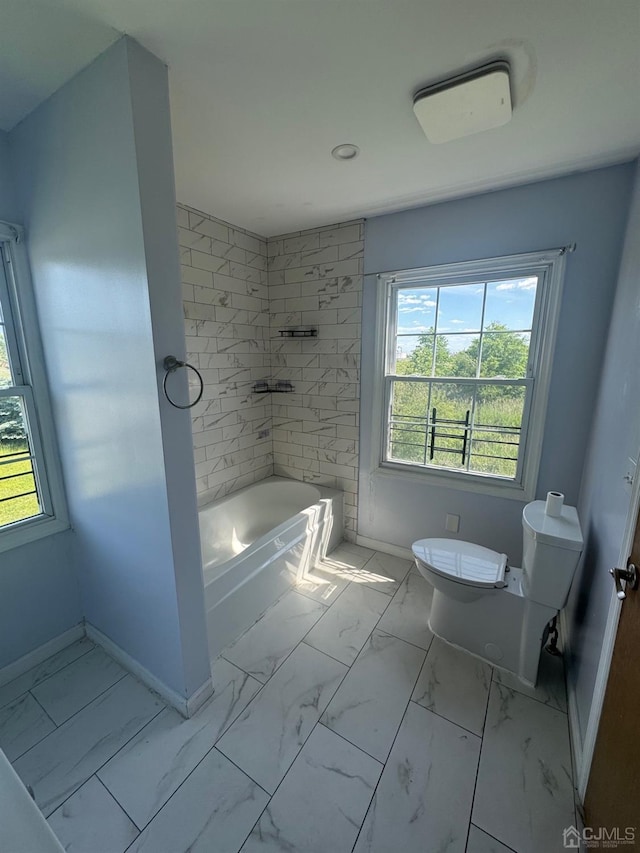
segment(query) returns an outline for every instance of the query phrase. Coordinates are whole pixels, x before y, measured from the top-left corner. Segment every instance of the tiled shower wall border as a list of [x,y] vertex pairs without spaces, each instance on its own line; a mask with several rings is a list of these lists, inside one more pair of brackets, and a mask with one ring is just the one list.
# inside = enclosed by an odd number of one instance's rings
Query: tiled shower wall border
[[[203,399],[194,409],[192,420],[198,494],[206,492],[213,500],[273,474],[342,489],[345,494],[345,536],[353,541],[356,535],[362,285],[363,275],[364,223],[356,221],[265,239],[195,209],[177,205],[188,359],[201,370],[205,384]],[[294,394],[252,394],[253,382],[265,379],[292,381]],[[315,339],[281,339],[279,329],[303,325],[319,330]]]
[[[359,417],[361,318],[363,275],[364,222],[357,221],[270,238],[267,243],[270,317],[271,325],[271,366],[273,378],[292,381],[296,393],[275,395],[272,401],[274,473],[343,490],[345,494],[345,537],[354,541],[356,535],[359,438]],[[318,337],[305,339],[280,338],[279,330],[297,326],[317,328]]]

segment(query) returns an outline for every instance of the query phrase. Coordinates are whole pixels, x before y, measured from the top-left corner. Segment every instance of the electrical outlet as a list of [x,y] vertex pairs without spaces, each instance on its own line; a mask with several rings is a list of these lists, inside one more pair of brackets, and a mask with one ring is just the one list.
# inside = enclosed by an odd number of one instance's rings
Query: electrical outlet
[[459,530],[460,516],[451,514],[447,514],[445,522],[445,529],[449,532],[457,533]]

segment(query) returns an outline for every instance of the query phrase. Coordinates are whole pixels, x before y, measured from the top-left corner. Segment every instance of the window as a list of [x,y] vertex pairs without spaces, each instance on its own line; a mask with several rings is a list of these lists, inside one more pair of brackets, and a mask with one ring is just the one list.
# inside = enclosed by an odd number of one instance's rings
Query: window
[[529,497],[535,491],[563,265],[564,249],[555,252],[494,259],[400,272],[383,276],[384,322],[384,388],[381,466],[427,473],[463,487],[512,491],[514,496]]
[[61,483],[54,450],[51,420],[49,414],[35,320],[35,311],[30,299],[29,283],[24,250],[18,243],[19,233],[17,229],[0,223],[1,262],[0,267],[0,551],[67,527],[62,494]]

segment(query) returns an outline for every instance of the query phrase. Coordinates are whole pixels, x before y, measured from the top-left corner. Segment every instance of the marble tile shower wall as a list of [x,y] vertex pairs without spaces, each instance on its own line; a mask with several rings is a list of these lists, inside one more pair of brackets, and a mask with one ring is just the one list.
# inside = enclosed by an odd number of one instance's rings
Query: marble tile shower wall
[[[271,370],[273,379],[289,380],[294,384],[295,393],[272,395],[274,473],[342,489],[345,493],[345,536],[353,541],[356,532],[361,320],[363,273],[364,223],[359,221],[270,238],[267,243],[271,341]],[[318,337],[306,339],[281,338],[278,331],[291,327],[312,327],[318,329]]]
[[272,416],[270,395],[255,395],[251,390],[254,382],[266,378],[270,371],[267,265],[267,245],[264,239],[198,211],[179,205],[177,211],[182,270],[183,300],[188,358],[201,372],[205,385],[203,399],[192,411],[193,440],[198,494],[211,490],[212,497],[222,496],[273,474],[272,440],[270,433]]

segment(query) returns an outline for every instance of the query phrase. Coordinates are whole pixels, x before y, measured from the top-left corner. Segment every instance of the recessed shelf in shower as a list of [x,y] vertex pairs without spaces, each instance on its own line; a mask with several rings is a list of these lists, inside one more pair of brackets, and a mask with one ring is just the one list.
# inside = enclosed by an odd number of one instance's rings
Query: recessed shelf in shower
[[254,393],[294,393],[294,387],[291,382],[283,380],[279,380],[274,383],[270,383],[266,381],[259,381],[254,384],[252,389]]
[[316,337],[319,331],[315,328],[288,328],[279,330],[279,335],[284,338],[303,338]]

